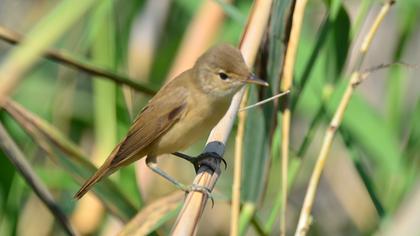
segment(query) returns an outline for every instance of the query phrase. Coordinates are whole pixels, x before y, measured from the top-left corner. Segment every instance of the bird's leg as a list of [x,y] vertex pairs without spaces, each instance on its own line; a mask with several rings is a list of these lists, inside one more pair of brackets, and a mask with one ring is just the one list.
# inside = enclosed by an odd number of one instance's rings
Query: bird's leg
[[195,184],[188,186],[186,186],[167,174],[167,173],[160,169],[157,165],[157,157],[148,155],[146,158],[146,165],[153,171],[167,180],[173,184],[179,189],[187,193],[194,191],[200,192],[206,195],[211,199],[212,203],[212,205],[214,205],[214,201],[210,190],[206,187],[200,186]]
[[224,165],[226,170],[227,166],[227,162],[218,154],[214,152],[205,152],[196,157],[192,157],[182,153],[178,152],[177,152],[172,153],[172,154],[183,159],[188,161],[193,164],[194,167],[196,172],[197,173],[200,166],[205,165],[207,166],[214,171],[216,170],[217,166],[215,166],[214,162],[210,161],[209,160],[209,159],[213,159],[220,160]]
[[173,184],[178,188],[184,191],[186,191],[186,186],[185,186],[162,170],[157,166],[157,157],[155,156],[147,156],[146,159],[146,165],[153,171],[167,180]]

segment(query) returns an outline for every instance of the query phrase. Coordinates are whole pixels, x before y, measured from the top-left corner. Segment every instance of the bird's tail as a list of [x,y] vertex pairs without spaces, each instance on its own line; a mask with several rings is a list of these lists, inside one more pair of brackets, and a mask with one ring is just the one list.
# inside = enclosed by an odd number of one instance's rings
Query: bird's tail
[[95,174],[88,179],[74,196],[74,198],[79,199],[83,197],[92,187],[92,186],[98,182],[103,178],[110,174],[110,170],[108,166],[104,165],[100,167]]
[[79,199],[83,197],[93,186],[94,185],[105,177],[112,174],[117,168],[113,167],[112,162],[113,159],[119,150],[120,144],[114,148],[114,149],[103,165],[96,171],[94,175],[89,178],[82,186],[79,190],[74,196],[75,199]]

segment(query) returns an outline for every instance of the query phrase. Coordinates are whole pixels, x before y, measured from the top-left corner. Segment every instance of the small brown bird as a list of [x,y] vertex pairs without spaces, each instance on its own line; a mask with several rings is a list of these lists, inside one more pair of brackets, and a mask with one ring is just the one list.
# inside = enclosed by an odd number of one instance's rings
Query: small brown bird
[[[133,123],[127,135],[114,149],[105,162],[92,177],[89,178],[74,197],[80,199],[92,186],[103,178],[111,174],[120,168],[129,164],[145,156],[148,167],[180,188],[186,190],[184,186],[157,167],[156,157],[161,154],[173,153],[186,148],[199,139],[208,134],[228,110],[233,96],[241,87],[248,83],[258,84],[268,86],[266,82],[255,77],[250,71],[245,63],[241,53],[238,49],[226,44],[221,44],[210,49],[200,57],[192,68],[182,73],[162,87],[143,109]],[[176,153],[176,155],[193,162],[196,168],[198,158],[191,158],[184,154]]]

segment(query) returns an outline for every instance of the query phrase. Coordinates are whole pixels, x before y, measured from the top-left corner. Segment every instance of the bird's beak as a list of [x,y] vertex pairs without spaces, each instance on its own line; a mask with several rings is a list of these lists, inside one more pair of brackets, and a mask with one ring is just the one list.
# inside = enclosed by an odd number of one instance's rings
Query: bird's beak
[[251,73],[248,78],[248,79],[245,80],[245,82],[251,84],[255,84],[265,86],[269,86],[269,84],[265,81],[257,77],[255,74]]

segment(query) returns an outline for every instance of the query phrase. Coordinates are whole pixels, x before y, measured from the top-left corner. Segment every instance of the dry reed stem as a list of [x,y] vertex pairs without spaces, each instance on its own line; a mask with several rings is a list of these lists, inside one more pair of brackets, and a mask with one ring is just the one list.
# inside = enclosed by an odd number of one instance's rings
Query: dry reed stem
[[290,93],[290,90],[289,90],[282,92],[278,94],[272,96],[266,99],[260,101],[254,104],[244,107],[239,110],[239,112],[242,112],[264,104],[273,100],[278,99],[278,98],[287,94]]
[[56,202],[46,186],[33,170],[30,165],[27,161],[22,152],[17,145],[9,135],[4,127],[0,122],[0,145],[6,155],[6,156],[20,173],[26,182],[43,203],[44,203],[51,213],[63,228],[65,232],[69,235],[77,235],[77,234],[67,217]]
[[[287,189],[288,181],[288,167],[289,153],[291,120],[290,99],[290,94],[285,96],[282,111],[281,144],[281,168],[282,170],[281,179],[282,205],[280,217],[280,235],[286,235],[286,225],[287,199],[288,193]],[[292,85],[294,66],[296,58],[296,55],[299,43],[300,34],[307,0],[297,0],[296,3],[293,14],[292,22],[292,26],[286,52],[283,72],[281,80],[281,91],[286,91],[291,89]]]
[[[249,66],[254,64],[255,58],[267,24],[270,12],[271,4],[272,0],[260,0],[255,2],[250,14],[247,26],[245,29],[240,45],[243,56],[246,62]],[[196,235],[198,223],[207,201],[207,196],[200,192],[190,192],[187,196],[183,207],[172,229],[172,235]],[[220,155],[224,155],[224,148],[232,127],[239,108],[245,89],[244,87],[233,98],[232,103],[227,113],[212,131],[208,139],[204,152],[215,152]],[[199,184],[212,190],[220,174],[220,168],[217,168],[214,173],[205,166],[201,166],[193,184]],[[216,165],[220,167],[220,161]]]
[[242,111],[264,104],[270,101],[289,93],[291,91],[287,91],[276,95],[252,105],[246,107],[247,101],[248,99],[247,92],[244,96],[241,103],[240,108],[238,115],[238,124],[237,133],[235,141],[234,169],[233,181],[232,192],[231,217],[231,222],[230,235],[234,236],[239,235],[239,223],[241,200],[241,183],[242,175],[243,155],[242,151],[243,149],[243,145],[245,125],[247,116],[245,115],[248,114]]
[[338,107],[330,123],[325,135],[319,156],[318,156],[307,190],[295,234],[295,236],[304,236],[308,232],[310,225],[310,215],[319,181],[332,145],[335,134],[341,122],[352,95],[356,86],[360,84],[363,79],[364,75],[358,72],[359,71],[364,57],[380,24],[381,24],[385,16],[389,11],[390,7],[395,1],[389,1],[384,4],[374,21],[374,22],[365,37],[359,52],[359,60],[354,71],[351,75],[350,80]]
[[[67,52],[63,50],[51,49],[47,49],[43,54],[46,58],[61,64],[72,67],[90,74],[93,75],[100,76],[103,78],[111,80],[118,84],[126,85],[138,91],[149,95],[153,95],[157,90],[153,88],[144,84],[141,84],[134,81],[126,76],[115,73],[87,62],[82,61],[73,57]],[[19,44],[24,40],[23,36],[9,29],[0,26],[0,39],[14,45]]]
[[[246,119],[246,112],[239,112],[238,115],[238,125],[236,137],[235,141],[234,164],[234,170],[232,190],[231,218],[230,229],[230,235],[233,236],[239,235],[239,223],[241,200],[241,188],[243,157],[243,146],[244,134]],[[240,106],[240,111],[246,106],[248,99],[248,90],[246,90]]]
[[[44,120],[27,110],[19,104],[10,99],[6,99],[3,109],[16,121],[31,138],[47,155],[51,161],[64,168],[68,171],[68,173],[77,183],[82,184],[84,179],[78,171],[74,171],[65,164],[59,161],[59,158],[54,150],[55,146],[71,159],[70,161],[76,164],[82,165],[84,169],[92,173],[97,169],[86,159],[86,155],[73,143],[65,138],[60,132]],[[106,199],[103,194],[97,194],[96,196],[101,200],[103,205],[107,208],[109,212],[124,222],[129,220],[130,215],[122,213],[123,209],[118,208],[116,203]],[[124,202],[128,204],[130,209],[135,210],[135,206],[128,200],[125,197],[116,187],[114,183],[109,179],[105,179],[104,182],[107,182],[108,189]],[[127,210],[124,205],[123,208]]]
[[171,194],[158,199],[154,201],[146,206],[129,221],[118,234],[120,236],[145,235],[149,235],[155,229],[156,225],[166,216],[179,207],[184,197],[184,193],[179,191],[178,191]]
[[[169,72],[166,78],[166,81],[173,79],[182,72],[191,68],[196,60],[203,52],[207,50],[216,37],[217,33],[223,24],[224,14],[223,10],[217,3],[212,0],[205,0],[202,4],[190,23],[185,33]],[[140,189],[147,190],[151,182],[155,179],[156,175],[151,171],[149,171],[147,166],[146,166],[143,161],[136,164],[136,173],[138,185]],[[171,169],[177,166],[173,163],[174,159],[169,159],[160,166],[164,169]],[[142,194],[147,200],[147,191],[143,191]],[[225,2],[229,2],[232,0],[228,0]]]

